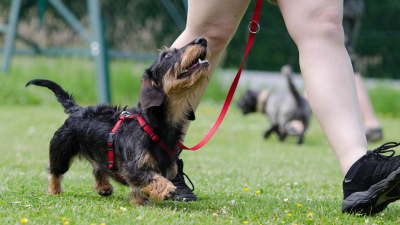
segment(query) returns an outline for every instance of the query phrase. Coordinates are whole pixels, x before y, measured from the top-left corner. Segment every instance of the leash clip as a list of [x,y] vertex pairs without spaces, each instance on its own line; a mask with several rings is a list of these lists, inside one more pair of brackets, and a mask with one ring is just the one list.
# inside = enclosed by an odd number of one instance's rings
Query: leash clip
[[129,118],[131,115],[131,113],[127,111],[122,111],[119,117],[124,116],[126,117],[124,118]]
[[248,24],[248,28],[250,33],[254,33],[254,34],[258,33],[260,29],[260,26],[257,22],[257,30],[256,31],[252,31],[251,28],[251,24],[252,26],[253,22],[251,22]]

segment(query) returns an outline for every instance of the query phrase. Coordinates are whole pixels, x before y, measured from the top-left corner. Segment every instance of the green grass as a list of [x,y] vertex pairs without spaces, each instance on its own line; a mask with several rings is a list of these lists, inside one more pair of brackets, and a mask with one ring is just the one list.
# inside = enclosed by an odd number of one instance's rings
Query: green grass
[[[247,221],[251,224],[300,224],[364,224],[367,219],[370,224],[393,223],[399,220],[400,205],[396,202],[381,214],[374,217],[358,217],[341,213],[342,191],[341,187],[342,177],[338,163],[317,121],[313,119],[303,146],[296,145],[297,138],[290,138],[284,143],[278,142],[276,135],[265,141],[261,137],[269,124],[263,115],[256,114],[243,117],[236,108],[232,106],[219,130],[205,147],[195,152],[184,152],[185,171],[196,185],[195,193],[201,198],[198,202],[184,203],[169,202],[155,203],[142,207],[127,204],[129,189],[114,182],[115,194],[110,197],[100,197],[91,187],[94,183],[90,164],[82,161],[76,162],[65,176],[63,184],[66,192],[60,196],[48,196],[44,194],[47,189],[47,180],[48,146],[52,135],[67,117],[51,92],[45,88],[35,87],[24,88],[28,80],[35,78],[46,78],[56,81],[76,95],[77,102],[83,106],[96,103],[93,61],[83,58],[14,57],[10,75],[0,75],[0,224],[21,224],[20,219],[27,218],[30,224],[63,224],[67,221],[71,224],[134,224],[139,223],[158,224],[242,224]],[[110,65],[110,75],[112,103],[135,106],[140,88],[140,77],[150,62],[112,61]],[[212,82],[191,126],[185,144],[191,146],[198,143],[209,130],[217,118],[227,91],[220,88],[218,82]],[[380,87],[370,90],[371,97],[384,128],[385,140],[371,145],[371,150],[384,142],[397,140],[400,120],[393,118],[400,118],[399,91]]]
[[[0,173],[0,224],[21,224],[20,219],[25,217],[29,220],[28,224],[62,224],[67,221],[71,224],[138,224],[230,224],[242,224],[247,221],[251,224],[297,224],[364,224],[367,219],[370,224],[383,224],[394,223],[399,220],[400,204],[396,203],[390,205],[383,213],[373,217],[359,217],[341,213],[342,191],[341,187],[342,177],[338,163],[320,127],[314,118],[303,145],[297,146],[295,138],[290,138],[284,143],[278,142],[275,134],[268,140],[262,140],[262,135],[267,127],[267,121],[263,115],[255,114],[243,117],[235,107],[231,108],[219,130],[207,145],[199,151],[191,152],[187,151],[182,154],[185,164],[185,171],[190,177],[196,187],[195,193],[199,196],[200,201],[187,203],[175,202],[152,203],[142,207],[128,204],[129,189],[114,182],[115,194],[109,197],[102,197],[90,188],[94,183],[89,163],[81,161],[75,162],[65,176],[63,183],[65,194],[60,196],[45,196],[47,176],[45,168],[48,162],[48,147],[51,136],[67,117],[60,106],[44,105],[1,105],[0,110],[0,152],[1,156]],[[193,122],[185,143],[190,146],[199,142],[215,121],[221,106],[213,103],[203,103],[197,113],[197,120]],[[385,140],[370,146],[370,150],[387,141],[398,139],[399,120],[381,117],[385,133]],[[50,101],[55,102],[54,96]]]

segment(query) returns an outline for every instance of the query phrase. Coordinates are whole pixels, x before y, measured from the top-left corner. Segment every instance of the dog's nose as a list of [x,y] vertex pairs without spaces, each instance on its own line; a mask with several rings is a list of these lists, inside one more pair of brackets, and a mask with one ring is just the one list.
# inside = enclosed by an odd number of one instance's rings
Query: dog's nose
[[204,38],[199,38],[197,39],[196,39],[194,43],[197,44],[199,44],[205,47],[207,47],[207,40]]

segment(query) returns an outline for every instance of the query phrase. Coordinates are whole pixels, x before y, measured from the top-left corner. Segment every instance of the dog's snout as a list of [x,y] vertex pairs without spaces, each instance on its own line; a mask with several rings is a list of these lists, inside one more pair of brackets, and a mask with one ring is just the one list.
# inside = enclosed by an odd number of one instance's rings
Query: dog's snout
[[204,38],[199,38],[197,39],[196,39],[194,43],[197,44],[199,44],[205,47],[207,47],[207,40]]

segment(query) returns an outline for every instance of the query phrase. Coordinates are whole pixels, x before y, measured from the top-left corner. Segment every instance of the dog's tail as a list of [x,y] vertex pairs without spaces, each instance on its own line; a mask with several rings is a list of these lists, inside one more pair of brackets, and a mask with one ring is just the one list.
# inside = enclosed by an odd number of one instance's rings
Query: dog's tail
[[26,84],[27,87],[31,84],[33,84],[39,86],[46,87],[54,92],[58,102],[60,102],[65,109],[64,111],[69,114],[74,112],[80,109],[81,107],[77,105],[75,101],[74,100],[74,96],[63,90],[61,86],[60,86],[56,83],[52,81],[43,79],[33,79]]
[[297,105],[300,109],[302,106],[302,101],[300,93],[297,90],[293,83],[292,78],[293,71],[291,66],[289,65],[284,65],[281,69],[281,73],[285,75],[287,79],[289,87],[289,88],[295,99]]

